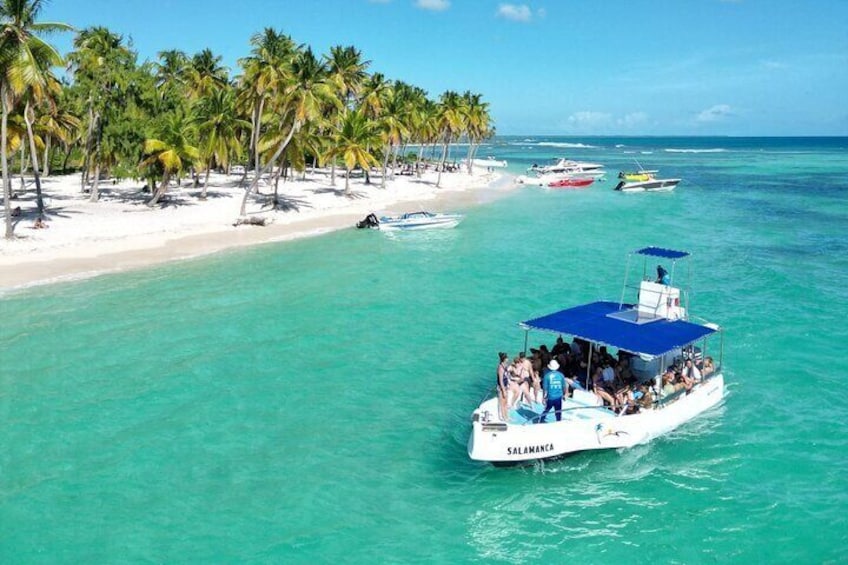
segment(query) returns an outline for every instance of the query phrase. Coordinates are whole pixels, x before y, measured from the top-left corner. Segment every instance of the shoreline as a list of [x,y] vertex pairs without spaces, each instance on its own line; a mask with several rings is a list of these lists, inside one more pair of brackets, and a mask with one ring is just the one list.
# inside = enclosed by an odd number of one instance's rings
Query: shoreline
[[[170,210],[141,208],[138,202],[127,203],[125,197],[112,211],[92,209],[106,203],[88,204],[86,195],[79,194],[79,175],[47,179],[57,185],[46,190],[54,202],[71,198],[71,203],[60,208],[48,204],[49,230],[30,231],[27,220],[16,226],[17,240],[0,242],[0,293],[5,294],[38,286],[67,282],[206,256],[225,251],[316,236],[351,227],[368,213],[389,208],[398,213],[422,209],[421,202],[427,201],[435,211],[444,211],[446,207],[465,209],[503,197],[517,186],[511,173],[487,173],[475,168],[473,176],[464,172],[443,174],[443,187],[435,188],[434,172],[427,172],[423,179],[396,178],[387,181],[385,189],[379,188],[379,175],[368,187],[352,180],[351,187],[357,196],[347,200],[330,186],[314,188],[314,179],[281,182],[280,195],[297,202],[296,211],[249,211],[246,216],[267,216],[272,221],[264,226],[243,225],[235,227],[220,214],[235,220],[237,208],[229,206],[244,193],[241,188],[226,187],[221,178],[210,179],[209,193],[224,201],[194,224],[181,224],[191,213],[200,214],[200,210],[175,209],[162,225],[146,229],[144,223],[159,214],[158,220]],[[200,190],[187,187],[168,190],[171,197],[187,196]],[[120,190],[137,192],[136,183],[123,183]],[[87,221],[95,225],[88,230],[73,223]],[[59,231],[72,234],[67,242],[61,241]],[[200,209],[210,201],[189,201]],[[319,202],[327,192],[335,201]],[[343,185],[343,178],[339,175],[336,185]],[[73,227],[83,228],[75,234]],[[83,219],[87,210],[91,217]],[[107,224],[109,215],[114,223]],[[58,194],[50,192],[62,188]]]

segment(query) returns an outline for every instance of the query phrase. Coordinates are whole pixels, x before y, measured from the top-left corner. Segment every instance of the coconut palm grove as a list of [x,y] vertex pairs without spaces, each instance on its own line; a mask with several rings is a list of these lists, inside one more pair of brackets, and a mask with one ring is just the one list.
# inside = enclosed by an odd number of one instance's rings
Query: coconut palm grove
[[[369,71],[370,62],[356,46],[337,45],[321,55],[278,29],[268,28],[255,32],[235,70],[222,66],[221,58],[208,48],[193,54],[174,49],[160,51],[155,60],[140,61],[129,40],[101,26],[75,30],[71,24],[40,21],[41,0],[3,0],[0,4],[0,92],[2,100],[2,161],[7,239],[14,236],[11,207],[14,174],[34,176],[39,214],[45,211],[40,179],[47,175],[81,172],[81,191],[88,191],[92,202],[98,201],[101,178],[144,179],[150,191],[148,204],[155,207],[170,186],[189,174],[205,199],[209,172],[242,164],[245,193],[241,211],[263,175],[271,175],[276,190],[280,179],[315,166],[331,168],[331,183],[343,182],[347,194],[351,170],[381,168],[384,183],[386,170],[404,163],[417,170],[428,150],[443,168],[450,144],[461,140],[469,144],[468,157],[472,157],[480,142],[495,135],[487,104],[479,93],[448,90],[434,97],[421,88]],[[50,43],[51,34],[75,33],[72,52],[61,54]]]

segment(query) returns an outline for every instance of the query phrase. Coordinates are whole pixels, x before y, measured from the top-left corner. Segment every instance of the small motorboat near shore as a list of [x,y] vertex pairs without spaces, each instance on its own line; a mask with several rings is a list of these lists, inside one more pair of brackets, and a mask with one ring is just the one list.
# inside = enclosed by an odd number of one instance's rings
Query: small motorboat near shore
[[402,214],[398,216],[382,216],[378,218],[374,213],[370,214],[355,226],[360,229],[377,229],[383,231],[406,231],[430,229],[446,229],[456,227],[465,216],[461,214],[451,213],[436,213],[425,211],[417,211]]
[[[690,256],[687,252],[647,246],[631,254],[644,260],[641,280],[635,285],[628,285],[626,274],[620,301],[598,301],[558,311],[520,323],[525,332],[525,355],[530,330],[573,336],[572,346],[558,340],[560,351],[549,363],[544,379],[567,383],[559,408],[542,405],[538,396],[531,402],[517,402],[515,396],[528,400],[522,393],[514,394],[503,385],[495,396],[483,400],[472,414],[468,453],[471,459],[499,465],[510,465],[560,457],[580,451],[625,448],[645,443],[674,429],[720,403],[724,395],[724,381],[721,362],[723,343],[721,339],[715,353],[718,363],[706,356],[708,342],[715,333],[722,337],[720,326],[709,323],[696,323],[689,317],[688,290],[674,286],[675,263]],[[648,261],[671,261],[671,273],[658,265],[656,281],[644,276],[649,272]],[[503,369],[503,355],[498,377],[506,383],[515,374]],[[635,303],[624,303],[628,290],[635,295]],[[621,388],[613,391],[613,383],[619,383]]]
[[636,172],[620,172],[618,176],[620,181],[616,186],[614,190],[624,192],[665,192],[672,191],[681,181],[681,179],[660,179],[656,178],[657,170],[644,170]]

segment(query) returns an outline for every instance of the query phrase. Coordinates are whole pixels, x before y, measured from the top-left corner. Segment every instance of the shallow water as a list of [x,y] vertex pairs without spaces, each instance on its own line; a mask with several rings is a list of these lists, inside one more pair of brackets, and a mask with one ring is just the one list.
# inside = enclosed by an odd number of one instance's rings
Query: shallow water
[[[4,439],[0,455],[0,560],[7,562],[104,561],[530,561],[702,562],[707,561],[803,562],[842,561],[848,557],[848,438],[843,431],[848,405],[841,386],[848,364],[841,356],[848,311],[848,139],[615,138],[502,138],[480,153],[508,159],[514,172],[561,154],[608,164],[609,179],[586,190],[556,191],[528,188],[475,208],[456,230],[395,235],[347,230],[307,240],[264,246],[171,265],[13,293],[0,300],[0,410]],[[519,351],[525,339],[516,322],[588,300],[619,298],[626,251],[657,244],[694,252],[692,311],[724,326],[727,399],[719,408],[656,442],[628,450],[584,454],[524,468],[496,470],[466,457],[469,414],[492,383],[497,350]],[[672,194],[623,195],[611,191],[616,170],[634,168],[633,155],[645,166],[685,180]]]

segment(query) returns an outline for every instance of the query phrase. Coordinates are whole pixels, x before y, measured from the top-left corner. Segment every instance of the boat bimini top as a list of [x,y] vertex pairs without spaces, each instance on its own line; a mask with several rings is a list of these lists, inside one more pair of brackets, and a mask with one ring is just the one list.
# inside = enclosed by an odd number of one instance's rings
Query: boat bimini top
[[562,334],[567,334],[596,344],[611,347],[642,356],[657,357],[688,345],[716,332],[715,328],[680,320],[670,320],[663,318],[658,318],[646,323],[637,323],[617,314],[633,310],[634,305],[621,304],[617,302],[599,301],[563,310],[537,318],[525,321],[520,324],[525,330],[539,330]]

